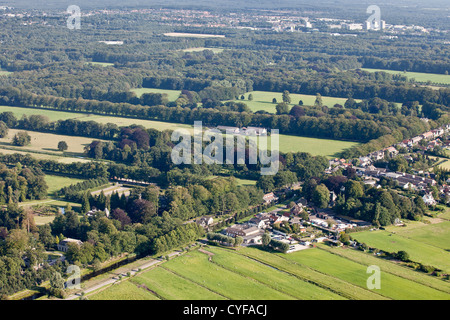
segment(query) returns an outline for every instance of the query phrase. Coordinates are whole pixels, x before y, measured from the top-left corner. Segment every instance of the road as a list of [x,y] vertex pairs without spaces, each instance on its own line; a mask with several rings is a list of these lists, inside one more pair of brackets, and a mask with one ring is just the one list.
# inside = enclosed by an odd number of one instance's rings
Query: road
[[[134,266],[133,268],[126,268],[126,266],[120,267],[120,269],[125,269],[118,274],[112,275],[106,279],[92,286],[88,286],[84,289],[80,289],[78,292],[67,297],[65,300],[72,300],[80,298],[82,291],[86,295],[99,289],[106,286],[123,281],[119,277],[120,274],[122,277],[128,277],[128,272],[130,273],[130,277],[135,275],[137,272],[141,272],[144,270],[156,265],[160,263],[164,263],[165,259],[163,257],[158,259],[154,259],[147,261],[142,264],[138,266]],[[167,255],[171,257],[181,254],[180,250]],[[140,271],[137,270],[140,269]]]

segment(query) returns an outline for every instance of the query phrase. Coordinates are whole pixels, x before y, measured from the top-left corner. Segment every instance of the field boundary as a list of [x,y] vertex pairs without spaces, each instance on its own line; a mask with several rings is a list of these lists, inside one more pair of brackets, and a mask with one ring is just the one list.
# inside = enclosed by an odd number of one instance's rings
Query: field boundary
[[[309,278],[300,276],[300,274],[295,274],[279,266],[273,266],[268,262],[256,257],[250,255],[242,252],[242,255],[266,265],[277,269],[281,271],[291,275],[301,280],[305,281],[329,291],[348,299],[353,300],[358,300],[357,296],[347,293],[338,291],[319,281]],[[336,281],[339,281],[346,285],[350,287],[355,287],[361,290],[367,291],[365,288],[355,285],[346,281],[319,271],[285,258],[280,256],[276,256],[284,260],[288,263],[301,265],[302,267],[311,271],[315,273],[318,273],[328,278],[331,278]],[[385,296],[372,291],[368,291],[372,294],[381,298],[391,300],[391,298]]]
[[[210,262],[222,268],[251,280],[259,283],[272,289],[273,290],[280,292],[295,299],[296,300],[304,300],[289,293],[279,289],[275,288],[270,284],[261,281],[254,278],[248,276],[243,273],[237,271],[225,266],[221,264],[216,261],[213,261],[213,256],[210,256],[209,259]],[[278,271],[282,272],[287,274],[289,274],[281,270]],[[249,259],[251,258],[245,257]]]
[[171,273],[197,285],[213,293],[223,297],[228,300],[233,300],[232,298],[228,297],[205,286],[200,283],[197,282],[182,275],[170,269],[163,266],[158,266],[161,268]]

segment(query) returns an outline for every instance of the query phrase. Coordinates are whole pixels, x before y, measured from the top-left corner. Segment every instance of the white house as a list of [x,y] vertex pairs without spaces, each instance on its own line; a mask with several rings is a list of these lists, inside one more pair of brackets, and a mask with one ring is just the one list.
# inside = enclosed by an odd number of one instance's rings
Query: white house
[[436,201],[433,197],[431,193],[427,193],[429,194],[426,194],[422,197],[425,204],[429,206],[433,206],[436,205],[437,202]]

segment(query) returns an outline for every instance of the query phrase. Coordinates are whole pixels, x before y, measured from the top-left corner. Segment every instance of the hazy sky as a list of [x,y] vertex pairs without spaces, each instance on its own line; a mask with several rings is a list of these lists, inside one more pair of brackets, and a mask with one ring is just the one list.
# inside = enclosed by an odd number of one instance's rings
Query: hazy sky
[[293,7],[299,7],[307,5],[314,5],[312,6],[322,5],[326,8],[328,4],[334,7],[342,3],[348,6],[349,2],[356,6],[366,6],[372,4],[383,6],[389,5],[400,6],[439,7],[443,7],[450,8],[450,0],[354,0],[266,0],[168,0],[0,0],[0,4],[16,7],[23,7],[39,9],[48,9],[52,8],[57,9],[66,8],[70,5],[77,5],[87,7],[101,7],[106,8],[110,6],[116,7],[119,6],[137,6],[170,5],[181,6],[185,5],[206,6],[215,6],[224,8],[247,7],[282,7],[292,6]]

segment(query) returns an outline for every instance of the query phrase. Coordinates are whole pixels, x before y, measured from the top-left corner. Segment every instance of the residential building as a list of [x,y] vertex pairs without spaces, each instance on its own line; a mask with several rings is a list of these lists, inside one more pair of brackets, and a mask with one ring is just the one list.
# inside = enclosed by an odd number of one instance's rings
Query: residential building
[[64,238],[58,245],[57,243],[57,248],[59,251],[66,252],[68,251],[68,247],[70,243],[73,243],[79,245],[77,246],[81,246],[82,245],[82,241],[77,239],[68,238]]
[[275,196],[273,192],[267,194],[266,193],[263,197],[264,202],[267,204],[269,204],[270,203],[278,200],[278,197]]

